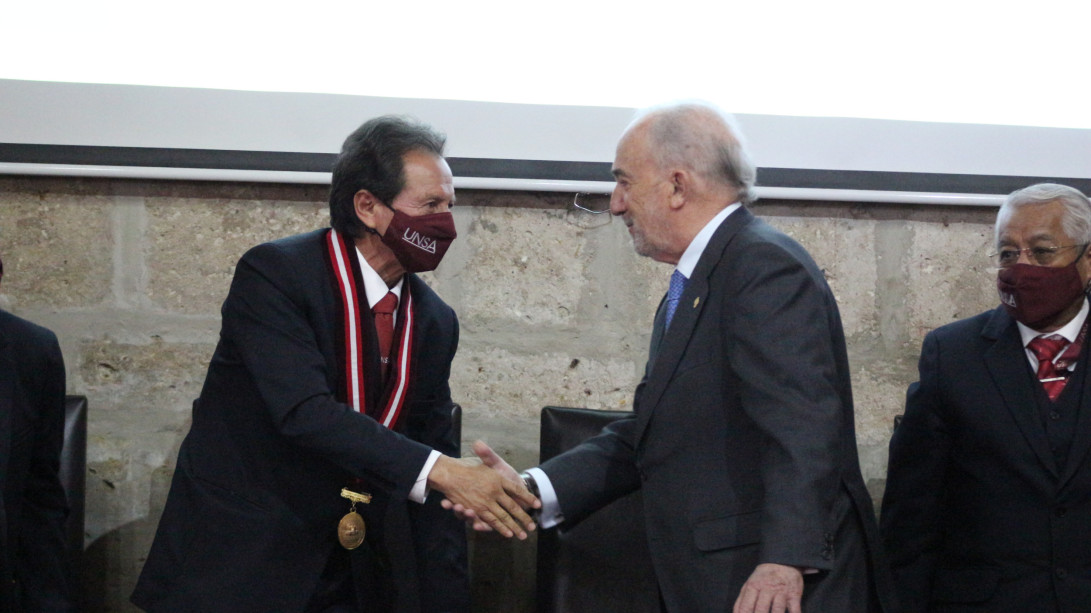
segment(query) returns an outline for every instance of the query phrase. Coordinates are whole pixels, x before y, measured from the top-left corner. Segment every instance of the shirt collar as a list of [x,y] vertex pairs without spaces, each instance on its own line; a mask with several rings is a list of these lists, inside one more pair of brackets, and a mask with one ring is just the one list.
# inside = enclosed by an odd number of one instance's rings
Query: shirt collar
[[710,220],[693,239],[679,260],[676,269],[689,279],[692,275],[696,265],[716,230],[729,215],[741,207],[741,203],[735,203],[726,207]]
[[[1083,326],[1089,312],[1089,306],[1088,301],[1085,297],[1081,309],[1076,316],[1071,319],[1065,326],[1049,334],[1055,334],[1060,335],[1066,339],[1069,343],[1074,342]],[[1020,322],[1017,322],[1024,348],[1035,338],[1042,335],[1044,333],[1032,329]]]
[[393,292],[397,297],[400,303],[402,289],[404,281],[404,274],[394,287],[388,287],[381,277],[369,264],[357,247],[356,251],[364,283],[364,287],[369,307],[373,308],[378,301],[385,297],[388,292]]

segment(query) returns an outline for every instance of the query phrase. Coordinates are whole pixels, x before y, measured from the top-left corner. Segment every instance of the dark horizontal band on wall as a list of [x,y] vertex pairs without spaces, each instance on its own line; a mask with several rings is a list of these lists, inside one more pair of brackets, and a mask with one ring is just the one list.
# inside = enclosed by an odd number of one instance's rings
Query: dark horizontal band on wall
[[1081,178],[929,173],[874,171],[852,171],[815,169],[759,168],[757,185],[771,187],[785,187],[819,189],[839,189],[934,193],[977,194],[1006,194],[1030,185],[1044,182],[1061,183],[1076,188],[1086,194],[1091,193],[1091,179]]
[[[161,148],[61,145],[0,143],[0,162],[9,163],[215,169],[262,171],[315,172],[330,172],[337,155],[330,153],[317,153]],[[609,163],[492,159],[447,157],[454,175],[462,177],[586,181],[613,181]]]
[[451,157],[447,159],[454,175],[461,177],[571,181],[591,181],[614,182],[610,163],[602,162],[555,161],[541,160],[523,160]]
[[329,172],[337,154],[257,151],[96,146],[0,143],[0,162],[11,163],[179,168],[306,172]]
[[[119,167],[148,167],[329,173],[337,154],[324,153],[61,145],[0,143],[0,163],[79,165]],[[1055,182],[1067,184],[1086,193],[1091,192],[1091,179],[1076,178],[843,170],[776,168],[759,168],[758,186],[770,187],[976,194],[1004,194],[1037,182]],[[612,182],[610,163],[451,157],[448,161],[456,177],[568,181],[591,181]]]

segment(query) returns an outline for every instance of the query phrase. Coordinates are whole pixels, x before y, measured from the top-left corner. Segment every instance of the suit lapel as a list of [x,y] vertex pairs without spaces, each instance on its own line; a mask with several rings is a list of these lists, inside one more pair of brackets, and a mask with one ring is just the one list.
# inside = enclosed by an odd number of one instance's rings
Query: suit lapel
[[666,294],[661,300],[655,314],[647,362],[644,377],[650,376],[650,371],[656,360],[660,345],[664,337]]
[[652,335],[653,339],[646,370],[647,376],[643,386],[634,402],[634,408],[638,416],[635,443],[639,446],[653,413],[676,370],[694,333],[697,324],[709,298],[709,279],[722,258],[724,251],[737,233],[755,218],[746,208],[740,208],[727,217],[712,236],[687,283],[669,328],[664,328],[665,310],[662,303],[657,313]]
[[996,341],[985,353],[985,363],[1004,402],[1027,442],[1043,465],[1056,477],[1060,474],[1038,414],[1034,390],[1027,382],[1027,361],[1019,332],[1014,322],[1006,312],[998,308],[982,332],[982,336]]

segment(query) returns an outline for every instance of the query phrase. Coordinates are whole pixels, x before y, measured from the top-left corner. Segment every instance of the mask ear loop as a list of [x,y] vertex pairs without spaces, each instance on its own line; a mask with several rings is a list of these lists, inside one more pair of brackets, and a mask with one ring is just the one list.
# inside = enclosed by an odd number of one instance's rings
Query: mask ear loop
[[[1086,282],[1083,290],[1085,297],[1091,295],[1091,277],[1089,277],[1087,283]],[[1087,253],[1088,247],[1091,243],[1085,243],[1079,255],[1074,262],[1075,263]]]
[[[373,228],[368,226],[361,221],[360,224],[365,230],[368,233],[372,234],[381,238],[382,234],[378,232],[377,228]],[[397,210],[383,202],[379,201],[380,204],[388,208],[393,212]]]

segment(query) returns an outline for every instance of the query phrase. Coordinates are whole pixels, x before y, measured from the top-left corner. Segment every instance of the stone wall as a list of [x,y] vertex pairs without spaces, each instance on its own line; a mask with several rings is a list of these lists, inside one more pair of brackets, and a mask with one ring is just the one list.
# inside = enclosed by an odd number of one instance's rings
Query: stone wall
[[[87,395],[90,407],[86,519],[86,586],[90,611],[131,611],[127,598],[141,567],[165,499],[176,456],[218,334],[219,312],[237,258],[254,243],[328,225],[324,187],[313,186],[0,177],[0,249],[5,265],[0,307],[53,329],[60,337],[66,361],[69,393]],[[571,195],[463,190],[454,213],[460,235],[438,271],[424,277],[459,313],[462,336],[451,379],[454,398],[464,406],[464,445],[482,437],[518,467],[534,464],[537,456],[537,412],[545,404],[627,410],[645,358],[653,314],[672,268],[635,255],[622,222],[572,210]],[[933,327],[991,308],[997,300],[987,258],[995,208],[761,201],[751,209],[801,242],[824,269],[841,306],[853,371],[859,448],[866,480],[876,498],[881,495],[892,418],[902,409],[906,385],[916,378],[915,364],[921,339]],[[528,611],[533,587],[533,543],[507,543],[491,537],[473,537],[475,590],[479,611]]]

